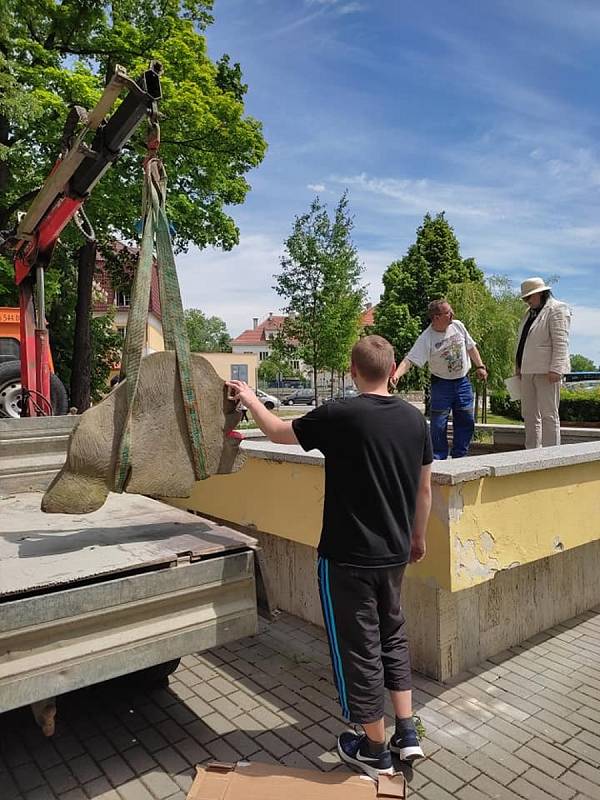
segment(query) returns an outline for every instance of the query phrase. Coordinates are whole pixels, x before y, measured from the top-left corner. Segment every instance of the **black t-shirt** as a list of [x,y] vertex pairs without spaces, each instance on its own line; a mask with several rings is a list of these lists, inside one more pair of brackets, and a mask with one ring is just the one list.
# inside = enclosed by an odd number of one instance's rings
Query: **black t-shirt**
[[431,439],[425,419],[416,408],[398,397],[364,394],[355,398],[328,403],[291,422],[298,441],[305,450],[318,449],[325,455],[325,494],[322,532],[318,550],[320,555],[342,564],[366,567],[400,565],[408,562],[418,486],[422,466],[432,463]]

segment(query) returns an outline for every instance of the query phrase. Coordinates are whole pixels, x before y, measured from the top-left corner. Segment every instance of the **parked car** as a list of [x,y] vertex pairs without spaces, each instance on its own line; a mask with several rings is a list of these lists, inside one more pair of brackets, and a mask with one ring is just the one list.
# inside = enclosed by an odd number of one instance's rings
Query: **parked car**
[[328,397],[324,398],[323,403],[333,402],[339,400],[344,399],[348,399],[356,397],[360,394],[356,389],[352,388],[348,388],[343,391],[341,390],[336,393],[333,397]]
[[270,395],[259,389],[256,389],[256,394],[258,398],[263,404],[267,409],[272,410],[279,407],[281,403],[280,399],[272,395]]
[[282,399],[282,404],[290,406],[295,404],[308,405],[315,405],[314,389],[306,388],[304,389],[299,389]]

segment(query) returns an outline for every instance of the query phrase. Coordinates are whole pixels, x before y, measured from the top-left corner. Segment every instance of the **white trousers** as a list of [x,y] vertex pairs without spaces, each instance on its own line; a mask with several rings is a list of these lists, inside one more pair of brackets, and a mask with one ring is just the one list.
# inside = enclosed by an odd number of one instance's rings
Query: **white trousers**
[[560,445],[560,421],[559,417],[560,387],[560,382],[550,383],[546,374],[526,374],[521,376],[521,410],[525,426],[525,448],[529,449],[556,445]]

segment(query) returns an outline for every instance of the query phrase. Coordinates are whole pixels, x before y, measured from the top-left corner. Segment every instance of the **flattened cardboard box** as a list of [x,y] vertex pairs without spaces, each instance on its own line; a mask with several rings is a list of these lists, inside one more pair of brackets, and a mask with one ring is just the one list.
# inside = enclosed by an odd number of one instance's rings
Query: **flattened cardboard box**
[[237,764],[229,763],[211,763],[204,767],[197,767],[197,774],[186,800],[372,800],[387,798],[391,800],[404,800],[407,796],[405,780],[401,773],[393,777],[381,776],[377,784],[366,776],[339,772],[325,773],[267,764],[241,762]]

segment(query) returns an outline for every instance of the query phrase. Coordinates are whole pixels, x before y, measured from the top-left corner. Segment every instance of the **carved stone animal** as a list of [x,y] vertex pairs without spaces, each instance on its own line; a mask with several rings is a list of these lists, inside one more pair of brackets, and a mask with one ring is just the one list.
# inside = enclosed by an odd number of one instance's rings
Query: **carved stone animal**
[[[134,400],[131,426],[130,471],[124,491],[152,496],[188,497],[195,481],[192,458],[174,352],[158,352],[142,359],[137,393]],[[66,462],[47,490],[42,501],[42,510],[51,513],[90,513],[101,507],[115,486],[115,471],[126,414],[126,378],[102,402],[85,412],[70,439]],[[240,437],[229,435],[239,422],[241,416],[234,401],[228,399],[226,386],[207,360],[198,354],[192,354],[193,381],[197,391],[206,458],[207,472],[211,475],[237,471],[243,463],[243,454],[239,451]]]

